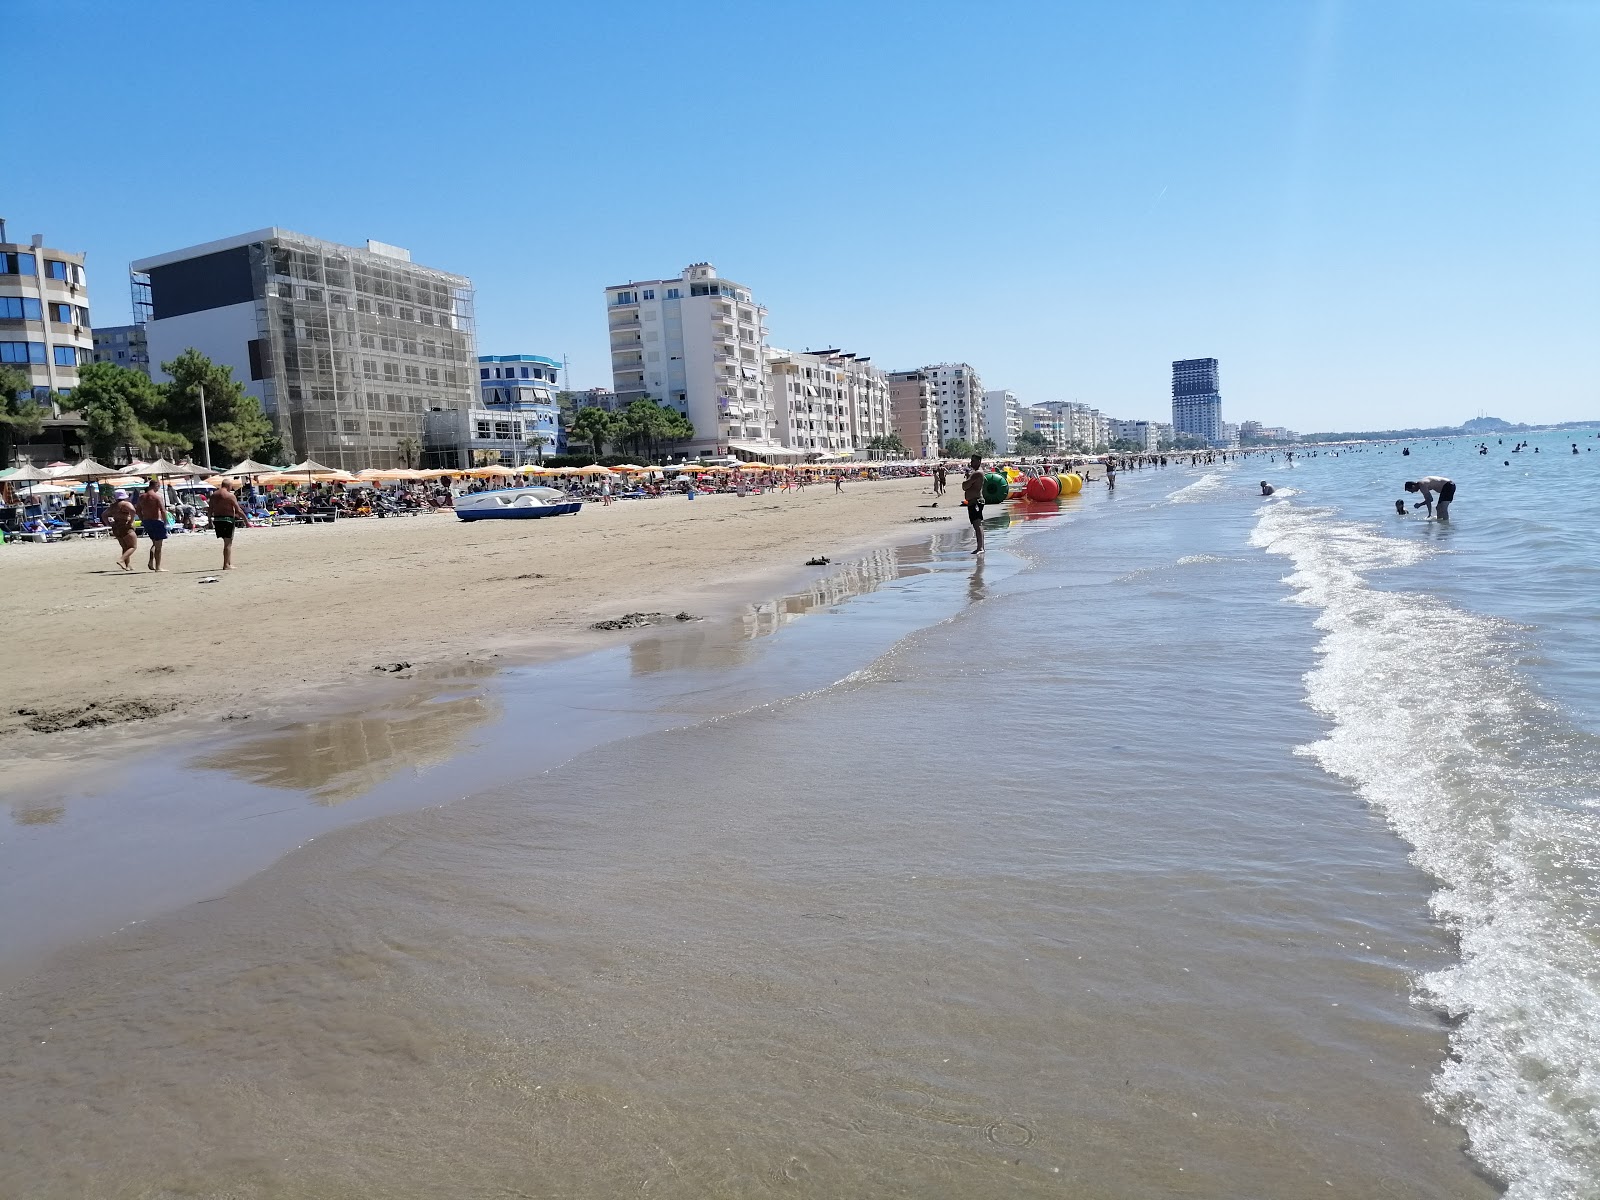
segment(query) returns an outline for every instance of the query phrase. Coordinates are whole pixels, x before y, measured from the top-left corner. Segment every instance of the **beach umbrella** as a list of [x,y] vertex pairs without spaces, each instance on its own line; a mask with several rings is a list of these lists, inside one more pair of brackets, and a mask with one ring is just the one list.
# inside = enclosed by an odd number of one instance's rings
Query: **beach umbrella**
[[489,465],[472,469],[463,473],[480,478],[503,478],[515,475],[516,471],[512,468],[501,465]]
[[12,469],[0,475],[0,482],[16,484],[41,482],[51,478],[50,474],[46,471],[35,467],[30,463],[24,463],[23,465]]
[[106,479],[121,475],[125,471],[120,468],[109,468],[88,457],[59,474],[58,478],[88,481]]
[[56,496],[72,494],[73,489],[60,483],[52,482],[42,482],[31,485],[30,491],[34,495],[49,495]]
[[611,469],[597,464],[593,464],[576,469],[575,473],[580,475],[589,476],[609,476],[615,474]]
[[532,476],[535,475],[550,475],[556,473],[553,469],[533,464],[526,464],[517,469],[520,474]]
[[280,467],[260,463],[248,458],[221,474],[225,477],[231,478],[271,474],[281,471]]

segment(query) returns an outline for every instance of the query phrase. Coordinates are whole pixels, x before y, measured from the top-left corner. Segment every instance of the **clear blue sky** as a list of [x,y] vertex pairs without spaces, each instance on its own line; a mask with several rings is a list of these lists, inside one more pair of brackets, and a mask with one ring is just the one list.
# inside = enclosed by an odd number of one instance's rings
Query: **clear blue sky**
[[88,251],[96,322],[125,321],[128,260],[272,224],[355,244],[370,237],[410,247],[416,259],[475,279],[480,352],[570,354],[575,385],[610,384],[601,288],[709,258],[768,305],[774,345],[848,347],[892,368],[963,359],[1028,402],[1081,398],[1116,416],[1164,417],[1172,358],[1219,357],[1226,415],[1315,430],[1458,422],[1480,410],[1530,422],[1600,416],[1600,0],[1105,0],[1099,3],[527,3],[496,0],[229,0],[10,0],[3,8],[14,73],[1,124],[9,144],[0,208],[13,233]]

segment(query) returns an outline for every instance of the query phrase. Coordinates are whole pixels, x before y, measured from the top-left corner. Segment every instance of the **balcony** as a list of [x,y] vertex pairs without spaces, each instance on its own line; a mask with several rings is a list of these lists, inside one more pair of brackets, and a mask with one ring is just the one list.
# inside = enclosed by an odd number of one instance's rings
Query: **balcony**
[[635,316],[630,319],[626,319],[612,322],[609,327],[613,333],[621,331],[638,331],[641,327],[641,321]]

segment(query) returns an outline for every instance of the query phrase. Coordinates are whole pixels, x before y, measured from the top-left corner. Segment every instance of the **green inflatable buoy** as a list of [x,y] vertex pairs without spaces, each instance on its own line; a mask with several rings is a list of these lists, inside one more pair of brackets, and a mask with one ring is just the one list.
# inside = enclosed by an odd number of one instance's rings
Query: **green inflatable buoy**
[[1005,502],[1010,496],[1010,484],[1006,477],[997,473],[989,473],[984,476],[983,499],[986,504],[997,504]]

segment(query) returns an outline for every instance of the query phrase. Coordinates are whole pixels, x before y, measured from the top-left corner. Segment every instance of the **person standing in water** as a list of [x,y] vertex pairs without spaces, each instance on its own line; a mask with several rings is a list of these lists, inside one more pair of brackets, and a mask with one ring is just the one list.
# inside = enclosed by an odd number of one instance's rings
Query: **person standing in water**
[[984,475],[981,456],[974,454],[971,458],[969,467],[963,482],[963,499],[968,508],[968,514],[976,539],[974,554],[983,554],[985,550],[985,536],[982,524],[984,512]]
[[1427,476],[1419,480],[1407,481],[1404,485],[1404,490],[1413,493],[1420,493],[1424,499],[1412,507],[1426,507],[1429,517],[1436,516],[1442,520],[1448,520],[1449,507],[1455,496],[1456,486],[1453,481],[1445,477],[1435,476]]

